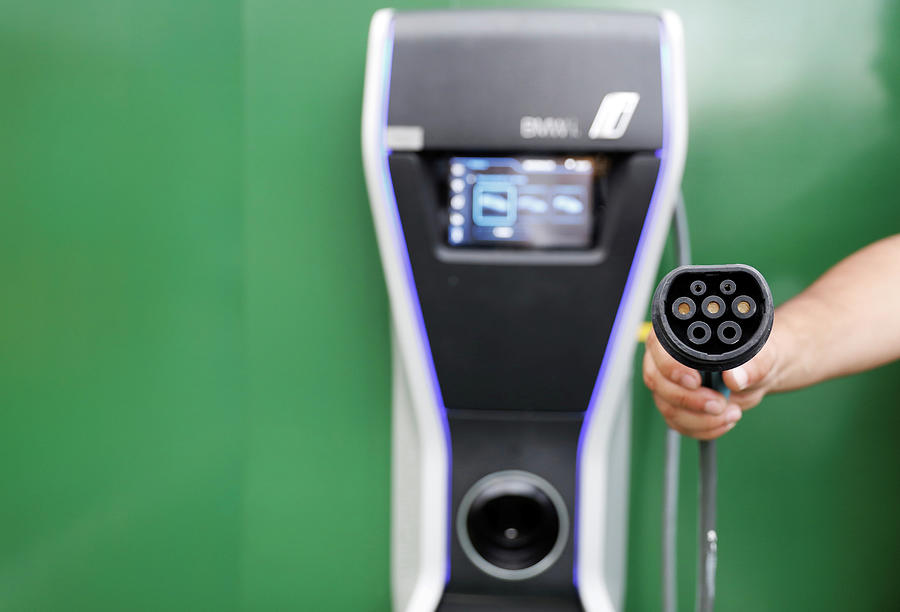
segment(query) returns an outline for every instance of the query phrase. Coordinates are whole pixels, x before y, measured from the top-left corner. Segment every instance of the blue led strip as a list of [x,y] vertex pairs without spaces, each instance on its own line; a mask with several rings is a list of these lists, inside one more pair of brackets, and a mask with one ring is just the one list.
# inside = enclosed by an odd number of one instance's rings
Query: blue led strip
[[[574,547],[573,583],[578,590],[578,534],[579,524],[582,453],[587,435],[601,392],[606,382],[608,365],[612,357],[611,351],[616,345],[619,334],[623,333],[621,321],[630,304],[634,290],[634,279],[641,264],[641,258],[645,248],[649,229],[661,205],[660,185],[666,173],[670,154],[668,130],[670,126],[669,110],[667,100],[671,85],[671,58],[665,30],[660,21],[660,47],[662,110],[663,119],[662,140],[662,148],[655,151],[655,156],[660,159],[660,166],[645,220],[627,279],[597,377],[585,415],[579,437],[576,461],[576,497],[574,515],[573,541]],[[633,335],[637,330],[629,330]]]
[[388,161],[391,152],[385,146],[385,134],[388,123],[388,113],[394,39],[394,24],[392,20],[386,40],[383,92],[383,109],[384,115],[379,136],[379,148],[382,152],[382,169],[387,200],[391,205],[391,215],[393,234],[397,243],[410,293],[412,310],[415,316],[423,351],[426,358],[434,402],[438,409],[444,432],[448,466],[447,483],[447,518],[446,572],[445,583],[450,580],[450,544],[452,517],[451,482],[452,472],[452,451],[448,419],[438,380],[416,287],[411,264],[400,217]]

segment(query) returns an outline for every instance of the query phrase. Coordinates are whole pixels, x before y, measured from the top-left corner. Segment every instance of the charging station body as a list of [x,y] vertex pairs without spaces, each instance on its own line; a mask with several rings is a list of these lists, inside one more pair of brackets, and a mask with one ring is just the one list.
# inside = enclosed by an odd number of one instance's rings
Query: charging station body
[[363,156],[367,183],[391,307],[393,362],[392,594],[397,610],[616,610],[622,608],[626,548],[631,374],[638,327],[643,318],[681,180],[686,149],[686,109],[681,26],[675,15],[570,11],[440,11],[397,13],[383,9],[373,17],[369,38],[363,113]]

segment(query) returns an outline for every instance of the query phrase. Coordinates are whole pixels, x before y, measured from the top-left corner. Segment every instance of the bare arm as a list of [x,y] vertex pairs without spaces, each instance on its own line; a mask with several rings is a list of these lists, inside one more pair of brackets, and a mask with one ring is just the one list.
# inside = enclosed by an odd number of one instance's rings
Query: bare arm
[[653,333],[648,339],[644,362],[644,380],[653,393],[658,407],[670,426],[684,434],[703,439],[715,438],[730,430],[741,416],[741,412],[756,405],[767,393],[802,388],[827,379],[867,370],[900,358],[900,257],[900,234],[869,245],[835,265],[806,290],[777,309],[771,338],[759,354],[743,366],[724,373],[723,379],[732,392],[728,401],[720,394],[700,387],[699,373],[678,363],[663,350]]
[[773,392],[796,389],[831,378],[867,370],[900,358],[900,241],[900,234],[875,243],[855,253],[834,266],[806,290],[776,310],[776,323],[781,333],[776,346],[778,350],[770,388]]

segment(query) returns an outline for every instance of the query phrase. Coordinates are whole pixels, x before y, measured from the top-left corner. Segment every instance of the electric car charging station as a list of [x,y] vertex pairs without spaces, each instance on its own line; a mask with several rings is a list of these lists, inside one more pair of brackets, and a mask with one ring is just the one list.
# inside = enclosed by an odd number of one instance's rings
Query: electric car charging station
[[900,559],[900,318],[900,0],[724,2],[437,0],[318,2],[255,0],[46,0],[0,3],[0,207],[0,492],[0,612],[192,611],[241,612],[612,612],[900,612],[897,566]]
[[382,9],[371,19],[365,80],[362,137],[365,174],[391,306],[393,367],[392,590],[396,610],[621,610],[625,577],[632,358],[681,184],[687,145],[687,118],[682,28],[677,15],[580,11],[459,11],[395,12]]

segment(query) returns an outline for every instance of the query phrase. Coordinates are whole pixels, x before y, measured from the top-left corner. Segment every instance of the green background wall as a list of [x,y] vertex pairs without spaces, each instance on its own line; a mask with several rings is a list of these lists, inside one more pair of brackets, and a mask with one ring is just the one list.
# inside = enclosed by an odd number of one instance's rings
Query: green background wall
[[[27,2],[0,0],[0,601],[0,610],[386,610],[389,605],[389,356],[386,297],[361,175],[359,124],[366,27],[378,3],[269,0],[96,0]],[[752,4],[682,1],[669,3],[686,21],[692,135],[685,187],[698,261],[750,261],[768,275],[779,302],[796,293],[831,264],[865,243],[900,230],[900,2],[759,2]],[[720,610],[898,609],[895,568],[900,562],[900,447],[897,443],[900,365],[764,401],[720,445]],[[664,427],[646,392],[636,383],[628,605],[632,611],[658,608],[659,518]],[[685,443],[681,532],[682,610],[690,609],[693,562],[696,445]],[[446,3],[401,2],[396,8],[447,7]],[[625,1],[615,6],[658,9],[662,3]]]

